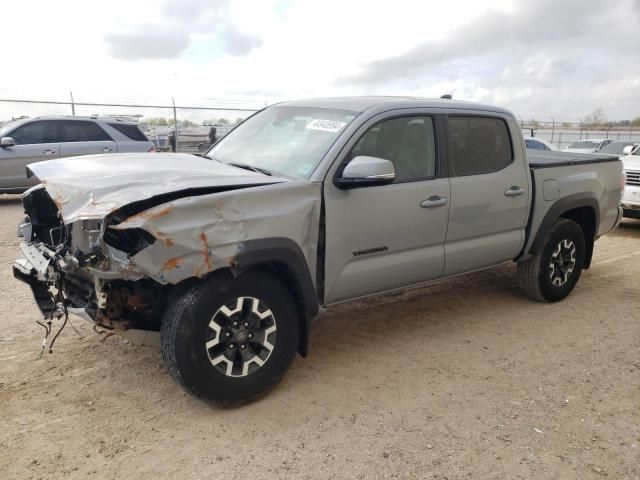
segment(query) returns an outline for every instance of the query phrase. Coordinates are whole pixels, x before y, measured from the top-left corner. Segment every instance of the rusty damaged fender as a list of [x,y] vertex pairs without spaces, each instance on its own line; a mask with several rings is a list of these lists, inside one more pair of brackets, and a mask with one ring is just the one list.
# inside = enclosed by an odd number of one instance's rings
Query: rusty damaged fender
[[157,241],[128,259],[132,268],[163,284],[174,284],[191,277],[201,277],[220,268],[234,267],[238,258],[250,240],[274,238],[285,238],[295,242],[302,252],[312,280],[315,276],[321,196],[321,184],[298,181],[288,182],[176,199],[144,211],[131,217],[116,225],[106,226],[116,230],[140,228],[150,233]]

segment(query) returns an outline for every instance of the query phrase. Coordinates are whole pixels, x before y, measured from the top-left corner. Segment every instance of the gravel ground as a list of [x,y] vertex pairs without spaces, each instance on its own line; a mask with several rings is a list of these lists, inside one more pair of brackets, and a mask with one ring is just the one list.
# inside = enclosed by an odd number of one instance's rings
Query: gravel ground
[[312,326],[310,358],[296,360],[284,382],[265,399],[238,409],[213,409],[181,391],[169,377],[156,348],[132,346],[118,337],[102,339],[79,319],[74,321],[82,337],[68,327],[58,340],[54,354],[38,359],[42,330],[35,323],[38,313],[27,287],[11,278],[10,265],[18,250],[14,231],[22,210],[16,197],[0,196],[0,307],[4,312],[0,334],[0,479],[45,478],[133,478],[137,479],[262,478],[327,479],[331,478],[536,479],[640,479],[640,221],[628,221],[598,242],[593,267],[585,273],[570,298],[554,305],[533,303],[519,295],[512,265],[445,280],[403,293],[384,296],[331,308]]

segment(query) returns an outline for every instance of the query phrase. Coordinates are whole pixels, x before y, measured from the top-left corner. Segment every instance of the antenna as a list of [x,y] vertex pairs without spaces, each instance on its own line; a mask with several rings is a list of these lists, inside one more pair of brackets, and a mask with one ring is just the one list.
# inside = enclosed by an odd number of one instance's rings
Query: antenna
[[442,99],[452,99],[452,95],[450,94],[445,94],[440,97]]

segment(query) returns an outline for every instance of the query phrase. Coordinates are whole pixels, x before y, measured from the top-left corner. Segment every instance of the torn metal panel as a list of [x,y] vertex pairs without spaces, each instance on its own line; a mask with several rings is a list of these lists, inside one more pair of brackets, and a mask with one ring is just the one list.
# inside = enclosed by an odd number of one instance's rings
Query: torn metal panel
[[126,205],[139,201],[163,196],[176,192],[204,189],[233,189],[239,186],[252,186],[288,181],[283,178],[271,177],[255,172],[241,169],[205,158],[187,154],[139,153],[95,155],[60,159],[30,164],[27,169],[40,179],[67,225],[79,219],[99,219]]
[[131,265],[161,284],[174,284],[192,276],[200,277],[219,268],[233,267],[236,256],[243,251],[243,241],[274,237],[283,237],[291,239],[299,245],[309,266],[311,277],[315,278],[317,244],[321,197],[321,185],[313,183],[292,181],[285,183],[244,189],[241,194],[233,191],[177,199],[165,204],[159,205],[109,228],[120,230],[140,228],[152,234],[158,241],[131,257]]

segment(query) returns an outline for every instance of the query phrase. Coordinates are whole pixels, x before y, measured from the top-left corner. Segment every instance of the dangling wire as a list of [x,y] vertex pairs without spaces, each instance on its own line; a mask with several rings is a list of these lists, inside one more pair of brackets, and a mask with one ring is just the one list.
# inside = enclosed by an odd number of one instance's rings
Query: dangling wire
[[53,318],[54,313],[58,304],[62,305],[63,314],[57,318],[64,316],[64,320],[61,326],[53,337],[49,345],[49,354],[53,353],[53,347],[57,339],[65,327],[69,320],[69,315],[67,305],[67,301],[59,289],[58,292],[55,296],[50,293],[52,304],[53,306],[50,311],[45,324],[41,321],[36,321],[37,324],[44,328],[45,334],[41,346],[41,350],[38,358],[42,358],[42,356],[46,347],[48,338],[52,332]]
[[41,350],[39,354],[39,359],[43,357],[42,356],[46,346],[46,342],[51,331],[51,327],[52,323],[50,319],[48,319],[46,324],[40,321],[36,321],[36,323],[45,329],[45,333],[41,346]]
[[60,289],[57,296],[63,309],[63,313],[64,319],[63,323],[55,335],[52,339],[49,346],[49,354],[53,353],[53,347],[56,340],[60,334],[67,324],[69,315],[67,305],[67,301]]

